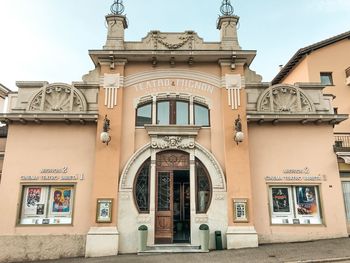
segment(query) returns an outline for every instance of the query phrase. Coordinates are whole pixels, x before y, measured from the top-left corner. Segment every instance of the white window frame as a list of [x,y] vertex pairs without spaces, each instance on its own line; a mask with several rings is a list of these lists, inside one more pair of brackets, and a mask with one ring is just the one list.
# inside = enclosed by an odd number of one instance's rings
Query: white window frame
[[[323,224],[319,193],[320,185],[315,185],[299,184],[297,185],[269,185],[268,194],[269,192],[269,204],[271,223],[273,225],[277,224],[290,225],[306,225],[310,224],[312,225],[319,224]],[[277,189],[279,188],[284,189],[288,189],[288,194],[289,212],[278,212],[274,211],[274,202],[272,192],[273,194],[272,188]],[[297,189],[303,190],[308,188],[312,190],[314,193],[313,201],[301,203],[298,203],[297,193]],[[316,212],[310,214],[311,210],[311,205],[313,210],[316,206]],[[305,214],[301,213],[302,209],[306,209],[307,210]]]
[[[22,185],[21,203],[18,221],[18,225],[71,225],[73,222],[73,216],[75,193],[76,188],[74,184],[68,184],[50,185],[42,184],[44,185],[36,184],[28,184]],[[57,191],[61,192],[61,200],[59,206],[54,206],[55,199],[54,195],[56,190]]]

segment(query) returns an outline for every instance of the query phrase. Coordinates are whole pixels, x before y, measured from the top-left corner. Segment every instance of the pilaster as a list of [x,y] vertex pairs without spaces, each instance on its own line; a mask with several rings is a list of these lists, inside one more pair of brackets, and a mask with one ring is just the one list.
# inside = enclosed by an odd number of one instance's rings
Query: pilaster
[[[222,89],[222,101],[221,101],[223,117],[223,129],[224,133],[223,142],[225,155],[227,187],[228,207],[228,215],[227,246],[228,249],[245,247],[254,247],[258,246],[258,241],[257,234],[254,228],[252,201],[251,176],[250,170],[249,149],[248,126],[246,116],[246,93],[244,87],[244,69],[242,65],[236,67],[233,71],[231,66],[226,63],[221,63],[222,75],[224,86]],[[247,208],[248,220],[245,222],[237,222],[234,217],[234,207],[233,203],[234,199],[247,199]],[[235,120],[240,115],[242,126],[242,131],[245,137],[243,142],[239,143],[235,143],[234,136],[235,132],[234,127]]]
[[[118,254],[119,233],[117,227],[118,195],[119,173],[121,169],[120,164],[120,150],[122,127],[123,92],[122,83],[125,63],[116,60],[115,65],[112,69],[109,62],[104,63],[100,62],[101,70],[101,79],[98,100],[99,116],[97,126],[95,153],[95,165],[93,177],[93,186],[91,198],[92,212],[91,227],[87,237],[86,252],[86,256],[106,256]],[[97,199],[102,199],[104,198],[113,199],[112,214],[112,221],[109,223],[97,223],[95,216],[97,212]],[[100,134],[103,130],[104,118],[106,115],[110,121],[110,128],[109,132],[111,140],[107,145],[100,140]],[[95,245],[100,242],[104,243],[103,246]]]

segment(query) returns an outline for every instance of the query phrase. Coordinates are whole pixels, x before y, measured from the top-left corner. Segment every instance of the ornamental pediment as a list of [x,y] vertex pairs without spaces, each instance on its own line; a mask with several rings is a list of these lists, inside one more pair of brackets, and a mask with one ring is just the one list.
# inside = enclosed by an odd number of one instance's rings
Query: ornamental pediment
[[257,121],[260,123],[267,122],[271,122],[275,124],[279,122],[300,122],[301,124],[312,123],[320,124],[322,122],[334,125],[346,119],[347,116],[335,113],[332,104],[333,96],[329,94],[323,94],[322,91],[325,87],[318,83],[296,83],[295,85],[281,84],[270,86],[262,83],[260,84],[248,84],[245,88],[247,92],[247,119],[250,121]]
[[130,47],[136,47],[140,49],[171,50],[188,50],[205,48],[205,44],[202,38],[199,37],[196,32],[192,31],[187,31],[179,33],[172,33],[156,31],[150,31],[148,35],[141,40],[141,42],[127,42],[126,44]]
[[86,100],[83,94],[77,89],[73,86],[61,83],[53,83],[55,84],[46,85],[37,92],[32,98],[29,102],[28,111],[33,112],[85,112],[87,108]]
[[304,91],[297,87],[289,85],[275,85],[265,90],[258,100],[257,110],[260,112],[268,112],[289,113],[304,112],[306,113],[315,111],[313,103],[306,93]]

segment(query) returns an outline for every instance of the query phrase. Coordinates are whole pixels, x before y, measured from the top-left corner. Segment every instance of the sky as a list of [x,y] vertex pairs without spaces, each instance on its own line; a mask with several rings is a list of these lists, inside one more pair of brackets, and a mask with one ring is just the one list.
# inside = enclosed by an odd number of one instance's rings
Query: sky
[[[104,17],[110,12],[111,0],[0,0],[0,83],[12,90],[17,90],[15,81],[41,81],[70,83],[74,81],[80,81],[83,75],[95,68],[88,54],[88,50],[101,49],[105,43],[107,31]],[[234,8],[234,13],[240,17],[238,32],[240,46],[245,50],[257,50],[257,55],[250,68],[263,76],[263,81],[271,81],[278,71],[278,66],[286,63],[298,49],[333,36],[350,30],[350,0],[230,0]],[[222,0],[124,0],[125,11],[129,24],[125,34],[125,41],[140,41],[150,30],[158,30],[166,32],[182,32],[186,30],[194,30],[206,41],[220,41],[220,35],[216,25]]]

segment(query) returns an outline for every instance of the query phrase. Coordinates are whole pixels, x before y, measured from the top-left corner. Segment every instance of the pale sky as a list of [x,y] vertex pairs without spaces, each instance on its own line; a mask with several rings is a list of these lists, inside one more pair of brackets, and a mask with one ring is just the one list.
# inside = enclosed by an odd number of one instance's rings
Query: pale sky
[[[88,49],[101,49],[105,43],[106,38],[105,15],[109,13],[112,0],[0,0],[0,83],[11,89],[16,90],[15,81],[34,80],[71,83],[73,81],[80,81],[82,76],[94,67],[88,55]],[[257,55],[250,68],[262,76],[264,81],[271,81],[278,71],[278,65],[285,64],[298,49],[333,36],[350,30],[350,0],[231,0],[236,15],[240,16],[238,35],[242,49],[251,50],[257,50]],[[182,32],[186,30],[194,30],[206,41],[219,41],[219,32],[216,28],[216,22],[222,0],[124,0],[125,12],[129,22],[129,27],[126,31],[126,41],[138,41],[151,30],[158,30],[168,32]]]

